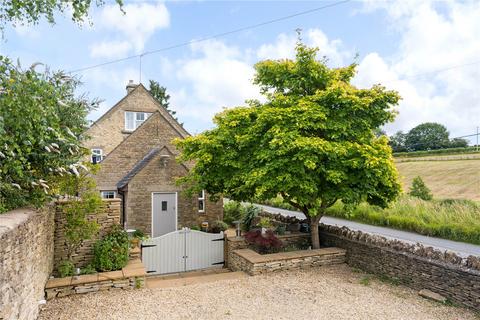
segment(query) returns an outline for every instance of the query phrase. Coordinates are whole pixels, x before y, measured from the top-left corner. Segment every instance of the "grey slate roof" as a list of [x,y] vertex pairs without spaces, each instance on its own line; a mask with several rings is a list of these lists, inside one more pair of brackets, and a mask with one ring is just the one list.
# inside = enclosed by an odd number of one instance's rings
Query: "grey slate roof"
[[136,163],[132,169],[117,183],[117,188],[120,189],[126,186],[133,177],[139,172],[158,154],[162,148],[153,148],[140,160]]

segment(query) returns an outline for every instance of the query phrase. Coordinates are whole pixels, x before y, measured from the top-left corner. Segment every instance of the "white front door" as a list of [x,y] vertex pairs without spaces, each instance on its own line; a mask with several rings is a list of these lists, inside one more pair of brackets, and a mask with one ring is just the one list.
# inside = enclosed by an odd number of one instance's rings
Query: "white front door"
[[158,237],[171,232],[177,230],[177,193],[152,193],[152,237]]

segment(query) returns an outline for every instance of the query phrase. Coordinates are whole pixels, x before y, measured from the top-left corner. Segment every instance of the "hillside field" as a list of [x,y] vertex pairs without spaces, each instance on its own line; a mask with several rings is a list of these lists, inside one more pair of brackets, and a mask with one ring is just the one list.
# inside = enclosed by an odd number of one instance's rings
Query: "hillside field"
[[407,193],[414,177],[420,176],[431,190],[435,198],[467,199],[480,201],[480,158],[478,154],[474,156],[442,156],[404,159],[396,159],[395,163],[399,172],[403,186],[403,190]]

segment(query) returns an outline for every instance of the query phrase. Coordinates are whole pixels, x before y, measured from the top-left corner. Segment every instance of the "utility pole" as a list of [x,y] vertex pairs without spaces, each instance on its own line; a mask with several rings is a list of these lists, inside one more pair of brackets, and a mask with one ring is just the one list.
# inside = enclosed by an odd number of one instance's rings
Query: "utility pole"
[[478,153],[479,147],[479,126],[477,126],[476,137],[476,150]]

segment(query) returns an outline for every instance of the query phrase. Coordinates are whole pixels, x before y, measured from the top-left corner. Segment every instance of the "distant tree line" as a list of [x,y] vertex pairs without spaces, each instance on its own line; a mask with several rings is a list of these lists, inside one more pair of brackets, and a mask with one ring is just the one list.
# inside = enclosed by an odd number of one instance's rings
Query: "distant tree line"
[[450,139],[446,127],[438,123],[429,123],[431,122],[418,125],[406,133],[399,131],[390,137],[389,143],[392,148],[393,152],[407,152],[414,151],[431,150],[449,148],[459,148],[468,146],[468,142],[466,139],[458,138]]

